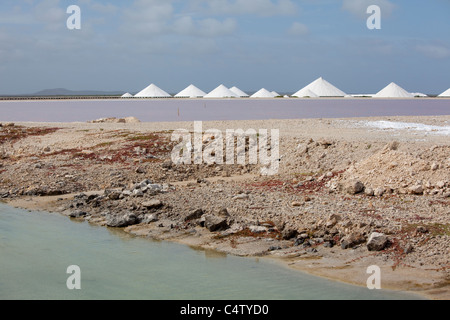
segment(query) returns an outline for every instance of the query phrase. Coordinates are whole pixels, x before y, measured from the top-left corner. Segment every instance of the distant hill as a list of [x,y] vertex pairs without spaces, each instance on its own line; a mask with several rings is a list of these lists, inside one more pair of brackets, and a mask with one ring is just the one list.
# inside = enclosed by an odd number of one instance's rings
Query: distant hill
[[33,94],[30,94],[30,96],[111,96],[122,95],[126,92],[120,91],[96,91],[90,90],[74,91],[62,88],[57,88],[53,89],[47,89],[37,92]]

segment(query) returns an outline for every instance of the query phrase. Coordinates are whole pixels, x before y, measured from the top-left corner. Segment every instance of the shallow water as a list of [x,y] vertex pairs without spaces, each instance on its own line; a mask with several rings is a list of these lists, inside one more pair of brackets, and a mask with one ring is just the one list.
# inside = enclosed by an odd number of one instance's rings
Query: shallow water
[[[399,292],[380,290],[374,291],[310,276],[281,266],[271,260],[230,256],[209,251],[194,250],[186,246],[167,242],[159,242],[133,237],[117,230],[93,226],[85,222],[75,222],[61,215],[39,212],[29,212],[0,204],[0,299],[49,299],[53,300],[82,299],[211,300],[294,300],[335,299],[417,299],[416,295]],[[69,276],[66,272],[69,265],[78,265],[81,270],[81,290],[68,290],[66,283]]]
[[336,99],[224,99],[217,100],[203,99],[165,99],[123,100],[119,99],[111,100],[55,100],[33,101],[0,101],[0,121],[72,122],[84,122],[96,119],[110,117],[123,117],[134,116],[145,122],[235,120],[297,119],[316,118],[339,118],[362,117],[395,116],[421,116],[450,115],[450,99],[372,99],[340,98]]

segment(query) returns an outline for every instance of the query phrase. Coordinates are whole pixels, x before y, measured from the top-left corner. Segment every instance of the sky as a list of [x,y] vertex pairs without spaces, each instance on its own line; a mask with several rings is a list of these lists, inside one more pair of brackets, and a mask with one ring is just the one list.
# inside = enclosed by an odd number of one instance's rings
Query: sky
[[[52,88],[64,88],[72,90],[91,90],[137,92],[153,83],[170,93],[177,93],[192,83],[207,93],[222,84],[249,92],[263,88],[283,93],[293,93],[321,76],[347,93],[376,93],[391,82],[395,82],[410,92],[438,94],[450,88],[450,0],[297,0],[139,0],[117,1],[87,0],[1,0],[0,5],[0,94],[26,94]],[[381,13],[381,29],[369,29],[366,21],[373,15],[366,12],[369,5],[378,5]],[[68,29],[67,21],[74,12],[67,13],[67,7],[77,5],[80,9],[80,29]]]

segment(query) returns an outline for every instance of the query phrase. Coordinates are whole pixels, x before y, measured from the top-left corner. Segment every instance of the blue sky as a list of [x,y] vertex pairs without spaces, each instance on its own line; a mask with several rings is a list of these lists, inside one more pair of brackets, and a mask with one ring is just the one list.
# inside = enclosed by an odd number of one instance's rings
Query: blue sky
[[[411,92],[440,93],[450,87],[450,0],[414,0],[140,0],[118,1],[85,0],[1,0],[0,5],[0,94],[15,94],[30,93],[49,88],[63,88],[78,90],[139,91],[152,82],[170,93],[179,92],[191,83],[208,92],[222,83],[230,87],[235,85],[246,91],[255,91],[263,87],[280,92],[294,92],[321,76],[347,93],[375,93],[393,81]],[[75,4],[81,8],[81,30],[70,30],[66,28],[67,6]],[[368,6],[374,4],[381,8],[381,30],[369,30],[366,25]]]

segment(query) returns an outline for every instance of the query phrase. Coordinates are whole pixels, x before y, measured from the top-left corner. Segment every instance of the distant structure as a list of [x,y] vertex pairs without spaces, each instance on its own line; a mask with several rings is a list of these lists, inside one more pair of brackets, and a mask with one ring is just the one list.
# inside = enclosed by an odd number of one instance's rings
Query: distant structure
[[317,98],[318,96],[317,94],[310,90],[311,89],[305,88],[307,89],[303,89],[294,94],[293,97],[306,98]]
[[192,84],[177,94],[176,93],[175,98],[203,98],[206,94],[205,92],[195,86],[195,85]]
[[[419,97],[428,98],[429,96],[420,92],[409,92],[393,82],[375,94],[347,94],[320,76],[319,78],[307,85],[290,96],[283,93],[283,96],[276,92],[262,88],[251,96],[242,90],[235,86],[229,88],[222,84],[210,92],[207,93],[192,84],[187,87],[174,96],[176,98],[213,98],[217,99],[238,98],[291,98],[315,98],[328,97],[332,98],[336,97],[351,98],[355,97],[362,98],[410,98]],[[172,96],[168,93],[152,83],[134,96],[135,98],[172,98]],[[450,97],[450,88],[438,96],[439,97]],[[132,98],[133,96],[128,92],[121,96],[123,98]]]
[[235,86],[234,86],[229,90],[231,91],[240,97],[243,98],[249,97],[249,95],[240,89]]
[[134,97],[139,98],[171,98],[172,96],[154,84],[153,83],[135,95]]
[[203,97],[206,98],[239,98],[239,96],[235,93],[222,84],[216,88]]
[[315,94],[318,97],[342,97],[346,96],[346,93],[336,87],[321,77],[305,87],[298,91],[291,96],[296,97],[311,97],[311,92]]
[[376,94],[372,97],[377,98],[414,98],[413,94],[410,93],[393,82],[391,82],[391,83]]
[[264,88],[261,89],[251,96],[249,97],[252,98],[273,98],[276,96],[273,93]]
[[450,97],[450,88],[444,92],[443,93],[438,96],[440,97]]

